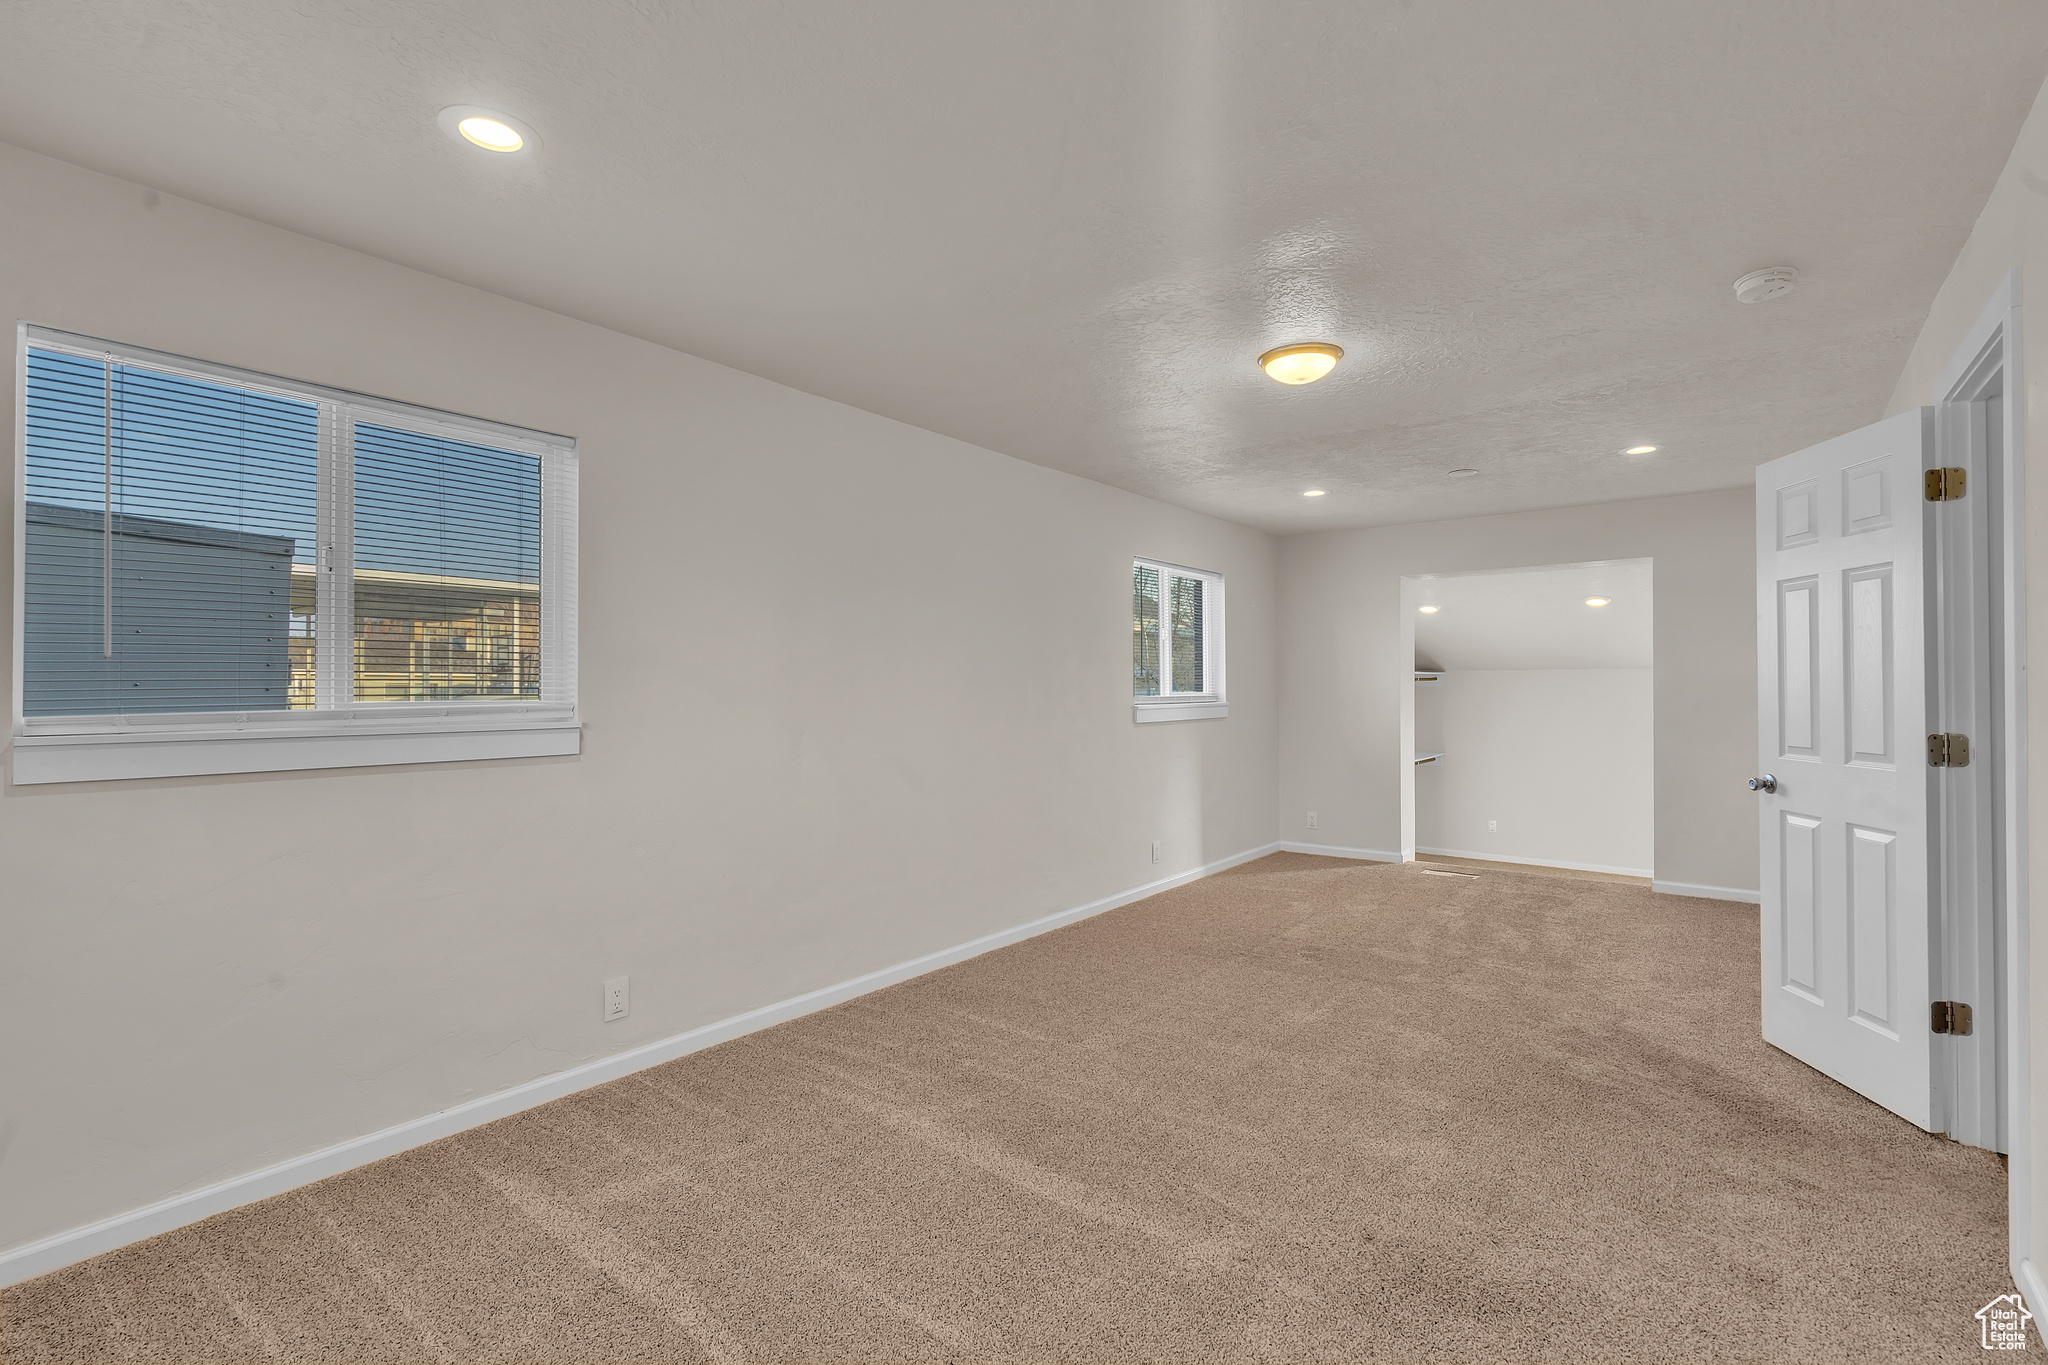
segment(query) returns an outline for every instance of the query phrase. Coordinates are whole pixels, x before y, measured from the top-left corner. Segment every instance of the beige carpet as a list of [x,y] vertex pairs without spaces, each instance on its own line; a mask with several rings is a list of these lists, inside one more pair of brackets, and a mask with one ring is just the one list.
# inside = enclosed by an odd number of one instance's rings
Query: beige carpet
[[2003,1266],[2004,1179],[1997,1157],[1930,1138],[1759,1042],[1755,908],[1492,867],[1474,877],[1281,854],[1024,944],[32,1282],[0,1296],[0,1352],[9,1360],[1458,1360],[1979,1360],[1975,1310],[2010,1287]]

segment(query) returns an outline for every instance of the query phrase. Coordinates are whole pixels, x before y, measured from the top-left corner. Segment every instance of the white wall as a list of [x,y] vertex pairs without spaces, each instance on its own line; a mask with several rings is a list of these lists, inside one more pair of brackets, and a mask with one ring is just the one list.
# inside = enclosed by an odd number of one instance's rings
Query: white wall
[[[2027,785],[2030,828],[2027,845],[2033,889],[2029,910],[2042,904],[2038,891],[2048,873],[2048,700],[2048,473],[2042,465],[2048,458],[2048,87],[2043,87],[2005,167],[1934,302],[1896,386],[1887,414],[1938,401],[1937,382],[2009,269],[2022,271],[2022,333],[2025,471],[2024,548],[2027,566]],[[2029,1249],[2036,1268],[2048,1257],[2048,932],[2036,921],[2029,941],[2030,1025],[2030,1211],[2018,1245]],[[2035,1312],[2048,1313],[2039,1284],[2026,1285]]]
[[[1756,666],[1752,492],[1748,489],[1292,537],[1281,541],[1280,829],[1284,838],[1391,854],[1401,848],[1400,751],[1403,690],[1412,690],[1412,656],[1402,650],[1401,576],[1513,568],[1593,560],[1654,557],[1655,867],[1659,882],[1754,892],[1758,884],[1757,816],[1745,784],[1756,752]],[[1309,809],[1321,817],[1316,834],[1304,831]]]
[[[1267,536],[1014,460],[581,323],[20,151],[0,147],[0,304],[5,316],[581,437],[584,752],[577,758],[5,789],[0,816],[0,1250],[1253,848],[1274,838],[1276,544]],[[1135,554],[1222,571],[1229,578],[1231,715],[1225,720],[1134,726],[1129,683],[1129,562]],[[600,978],[632,976],[631,1017],[599,1023]],[[9,364],[0,405],[17,410]]]
[[1419,850],[1554,863],[1650,876],[1653,855],[1653,669],[1463,669],[1445,672],[1440,686],[1416,689],[1416,751],[1444,750],[1445,758],[1416,768],[1416,843]]

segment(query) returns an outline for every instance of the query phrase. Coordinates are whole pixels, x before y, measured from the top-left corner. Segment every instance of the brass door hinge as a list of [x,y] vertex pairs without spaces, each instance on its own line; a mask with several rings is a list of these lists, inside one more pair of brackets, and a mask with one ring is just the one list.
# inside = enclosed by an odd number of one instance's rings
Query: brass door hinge
[[1935,502],[1961,499],[1965,495],[1966,481],[1966,469],[1957,467],[1930,468],[1924,472],[1926,501]]
[[1973,1008],[1967,1003],[1944,1001],[1933,1001],[1932,1006],[1932,1033],[1962,1036],[1971,1034],[1973,1025]]
[[1965,734],[1930,734],[1927,739],[1929,765],[1936,767],[1967,767],[1970,760],[1970,740]]

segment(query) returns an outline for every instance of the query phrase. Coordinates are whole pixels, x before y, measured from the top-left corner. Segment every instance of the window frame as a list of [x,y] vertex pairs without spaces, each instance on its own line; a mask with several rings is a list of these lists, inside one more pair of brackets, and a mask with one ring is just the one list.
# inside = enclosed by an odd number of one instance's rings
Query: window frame
[[[12,706],[12,777],[15,784],[254,772],[580,753],[580,715],[577,697],[577,508],[580,447],[575,439],[87,336],[22,321],[17,323]],[[318,517],[319,578],[315,618],[316,694],[314,709],[30,717],[25,714],[26,560],[28,485],[28,355],[33,347],[317,405],[319,426]],[[539,698],[456,698],[422,702],[354,699],[353,440],[357,421],[532,455],[541,460],[540,693]]]
[[1228,717],[1225,630],[1225,580],[1223,574],[1143,556],[1134,556],[1131,569],[1148,568],[1161,574],[1161,682],[1170,682],[1170,644],[1167,634],[1166,617],[1170,577],[1198,580],[1203,584],[1203,674],[1206,686],[1201,693],[1164,692],[1156,696],[1132,696],[1134,724]]

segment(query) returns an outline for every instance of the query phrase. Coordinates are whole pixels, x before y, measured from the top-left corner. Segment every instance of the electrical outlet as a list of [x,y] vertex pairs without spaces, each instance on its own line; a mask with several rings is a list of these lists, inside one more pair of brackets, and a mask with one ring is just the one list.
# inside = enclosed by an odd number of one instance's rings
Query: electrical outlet
[[606,980],[603,984],[603,1016],[605,1023],[624,1018],[628,1013],[628,977],[623,976]]
[[1307,812],[1307,828],[1313,830],[1318,828],[1318,813],[1312,810]]
[[1151,859],[1154,864],[1158,864],[1161,860],[1161,845],[1160,841],[1153,841],[1151,845]]
[[1489,832],[1497,832],[1498,826],[1497,820],[1489,819],[1488,824]]

